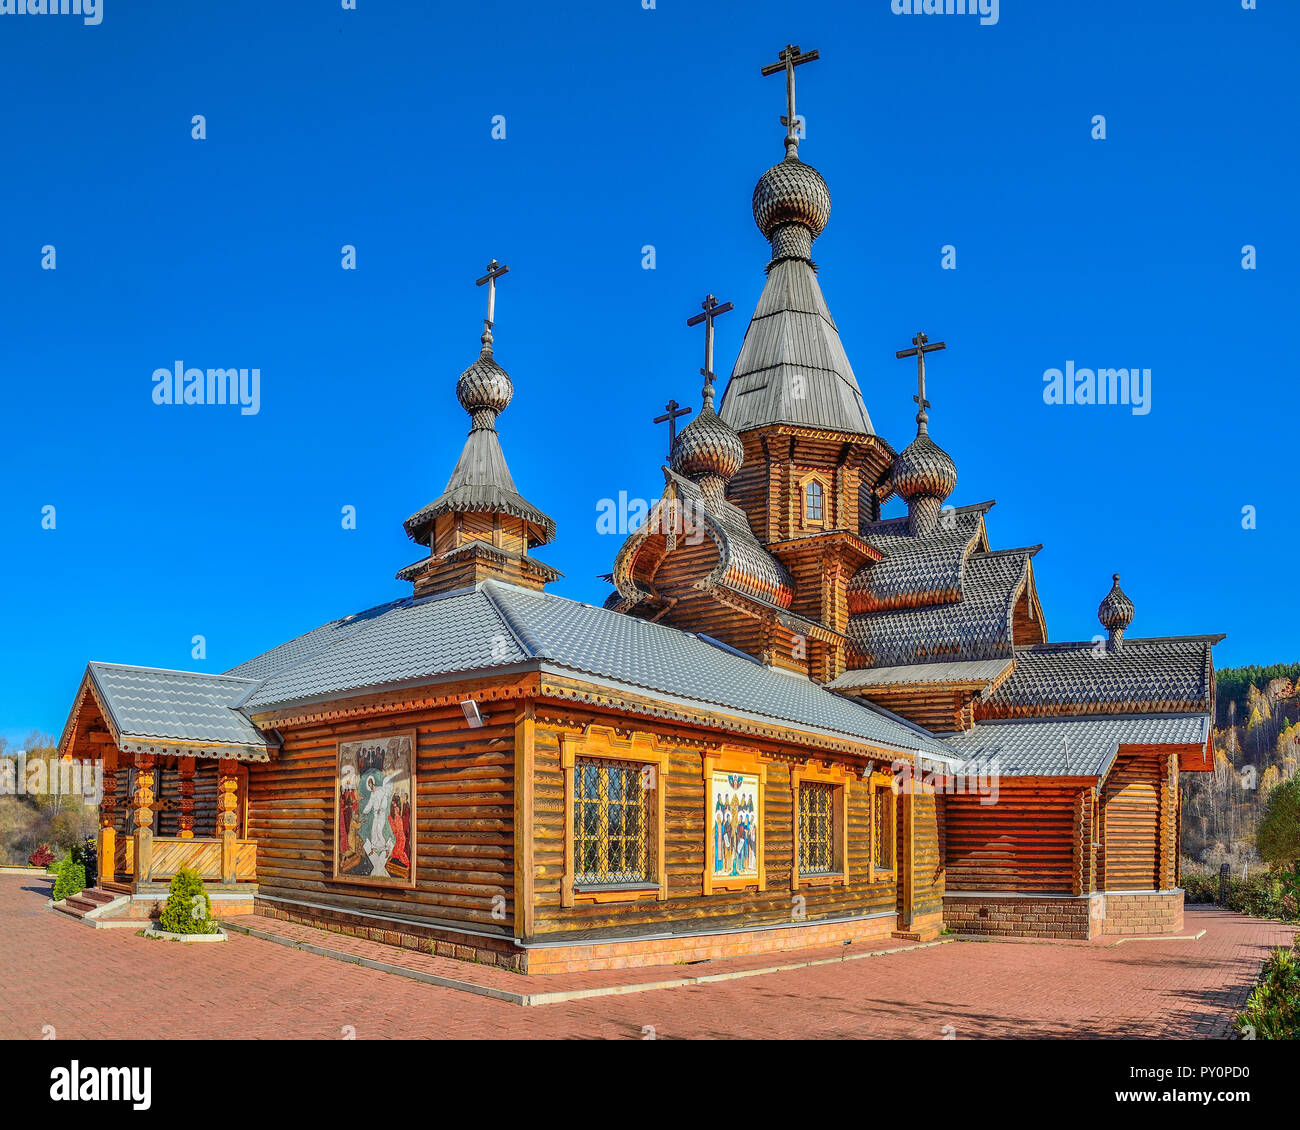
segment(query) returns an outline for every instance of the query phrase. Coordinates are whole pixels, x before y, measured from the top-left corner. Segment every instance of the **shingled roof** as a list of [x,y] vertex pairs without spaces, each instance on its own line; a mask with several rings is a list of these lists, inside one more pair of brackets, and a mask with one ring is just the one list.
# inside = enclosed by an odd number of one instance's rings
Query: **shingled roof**
[[967,558],[972,552],[989,550],[983,515],[995,504],[988,502],[951,511],[951,521],[942,521],[924,536],[909,534],[907,517],[884,520],[863,526],[862,539],[882,555],[882,560],[866,566],[855,575],[849,586],[850,608],[855,612],[873,612],[960,600]]
[[[719,560],[708,577],[694,579],[701,584],[721,584],[745,595],[782,609],[790,607],[795,584],[784,566],[766,550],[754,535],[744,512],[725,499],[708,500],[697,483],[664,467],[666,485],[683,505],[691,523],[700,523],[702,535],[706,535],[716,544]],[[618,589],[616,607],[627,612],[647,595],[637,582],[635,564],[638,553],[662,528],[661,516],[665,502],[661,500],[655,504],[643,525],[628,537],[616,558],[612,579]]]
[[1209,712],[1212,706],[1213,686],[1212,646],[1224,637],[1218,636],[1126,639],[1121,649],[1108,648],[1104,641],[1036,644],[1015,649],[1016,670],[980,706],[981,717],[1011,718],[1053,715],[1128,712]]
[[1012,627],[1014,607],[1022,588],[1031,579],[1031,559],[1037,547],[970,554],[966,561],[961,599],[947,603],[852,615],[849,619],[849,639],[866,661],[865,666],[894,666],[952,658],[970,660],[1010,657],[1013,647]]

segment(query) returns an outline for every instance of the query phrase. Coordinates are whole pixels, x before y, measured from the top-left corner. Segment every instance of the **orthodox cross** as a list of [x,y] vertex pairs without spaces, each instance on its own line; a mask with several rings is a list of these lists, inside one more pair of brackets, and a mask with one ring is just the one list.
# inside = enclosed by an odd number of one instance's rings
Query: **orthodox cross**
[[778,53],[778,62],[763,66],[760,71],[764,77],[784,71],[786,75],[787,99],[787,115],[781,118],[781,123],[787,126],[786,148],[789,153],[798,148],[797,123],[795,108],[795,83],[794,68],[799,65],[820,59],[818,50],[801,53],[799,46],[790,44]]
[[667,422],[669,426],[669,451],[670,457],[672,448],[675,442],[676,432],[676,423],[677,419],[687,416],[693,411],[690,407],[681,407],[673,398],[665,405],[666,413],[657,417],[652,421],[656,424]]
[[923,428],[928,421],[926,410],[931,404],[925,397],[925,353],[946,349],[946,342],[930,343],[924,332],[919,332],[912,340],[913,348],[896,352],[896,357],[900,359],[916,356],[918,365],[918,395],[912,398],[918,403],[917,421]]
[[492,259],[487,266],[487,274],[476,280],[476,286],[488,285],[487,314],[485,320],[485,330],[490,331],[494,323],[496,279],[507,273],[510,268],[506,265],[500,265],[497,259]]
[[714,339],[714,318],[734,309],[732,302],[719,304],[715,296],[709,294],[701,304],[703,312],[688,319],[687,325],[693,327],[703,322],[706,326],[705,339],[705,366],[700,371],[706,380],[706,386],[711,386],[714,380],[713,365]]

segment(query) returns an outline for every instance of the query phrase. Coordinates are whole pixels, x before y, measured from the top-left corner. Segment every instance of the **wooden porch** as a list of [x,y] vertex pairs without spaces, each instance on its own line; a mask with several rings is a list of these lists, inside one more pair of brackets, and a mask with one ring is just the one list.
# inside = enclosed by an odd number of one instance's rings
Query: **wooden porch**
[[[215,760],[216,806],[214,835],[194,835],[196,758],[113,751],[106,756],[98,838],[99,884],[140,892],[168,882],[182,868],[194,869],[205,882],[225,884],[256,883],[257,874],[257,841],[240,836],[247,781],[235,759]],[[159,777],[164,770],[173,771],[179,777],[178,800],[175,806],[178,835],[155,835],[156,818],[163,806],[159,798]]]

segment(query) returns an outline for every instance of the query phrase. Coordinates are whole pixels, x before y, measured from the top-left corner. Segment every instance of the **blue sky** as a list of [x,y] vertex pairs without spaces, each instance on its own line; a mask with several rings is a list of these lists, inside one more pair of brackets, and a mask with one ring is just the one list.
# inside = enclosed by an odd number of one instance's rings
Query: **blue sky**
[[[1035,563],[1051,639],[1091,638],[1097,605],[1117,569],[1138,610],[1131,635],[1227,632],[1220,665],[1299,659],[1292,443],[1300,396],[1291,372],[1296,250],[1293,55],[1300,9],[1277,1],[1193,0],[1179,6],[1003,0],[995,26],[965,16],[895,16],[888,0],[810,3],[660,1],[416,3],[232,0],[217,4],[106,1],[98,27],[71,16],[0,15],[1,358],[6,433],[0,456],[4,614],[0,622],[0,736],[60,729],[87,659],[219,671],[316,624],[409,592],[392,574],[419,556],[400,523],[441,491],[468,429],[453,383],[476,354],[484,294],[472,282],[493,255],[512,266],[498,293],[497,357],[515,378],[516,398],[498,425],[520,491],[558,520],[558,540],[540,554],[566,574],[555,591],[597,603],[620,539],[595,530],[600,498],[655,495],[667,436],[649,422],[670,396],[698,408],[702,341],[684,322],[708,291],[738,307],[718,324],[718,371],[728,373],[763,282],[768,250],[749,214],[754,180],[782,155],[783,82],[758,73],[789,40],[822,53],[798,74],[804,157],[827,177],[834,209],[814,256],[876,429],[898,448],[912,437],[914,366],[893,358],[919,328],[949,345],[930,365],[931,430],[960,468],[955,504],[999,499],[989,521],[994,548],[1045,543]],[[1043,372],[1067,363],[1152,369],[1152,410],[1044,404]],[[175,364],[261,368],[261,410],[153,404],[151,374]],[[340,269],[342,245],[357,247],[357,271]],[[1241,270],[1243,244],[1258,247],[1258,269]],[[940,269],[942,245],[957,247],[957,270]],[[191,138],[193,114],[206,116],[207,140]],[[1090,137],[1094,114],[1106,115],[1106,140]],[[41,270],[43,246],[55,246],[56,270]],[[1242,507],[1256,507],[1257,529],[1242,529]],[[193,636],[206,637],[206,659],[191,658]],[[357,529],[343,529],[342,507],[356,507]]]

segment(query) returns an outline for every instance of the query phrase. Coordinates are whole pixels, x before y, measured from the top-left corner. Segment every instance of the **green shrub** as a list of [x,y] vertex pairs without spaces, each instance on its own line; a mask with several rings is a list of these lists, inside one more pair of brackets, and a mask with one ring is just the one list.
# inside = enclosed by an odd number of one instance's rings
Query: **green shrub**
[[86,884],[84,866],[68,857],[59,864],[52,896],[53,900],[57,902],[77,894],[83,890]]
[[[1277,1040],[1300,1040],[1300,957],[1295,950],[1280,947],[1275,949],[1261,971],[1260,979],[1247,1001],[1245,1008],[1235,1019],[1235,1025],[1239,1031],[1258,1039]],[[1253,1033],[1246,1033],[1247,1028],[1253,1029]]]
[[217,933],[216,925],[211,919],[211,905],[198,872],[188,868],[181,868],[170,881],[168,897],[159,919],[159,925],[163,930],[181,934]]
[[1219,885],[1218,875],[1204,874],[1187,874],[1185,871],[1182,880],[1186,903],[1213,903],[1217,901]]

